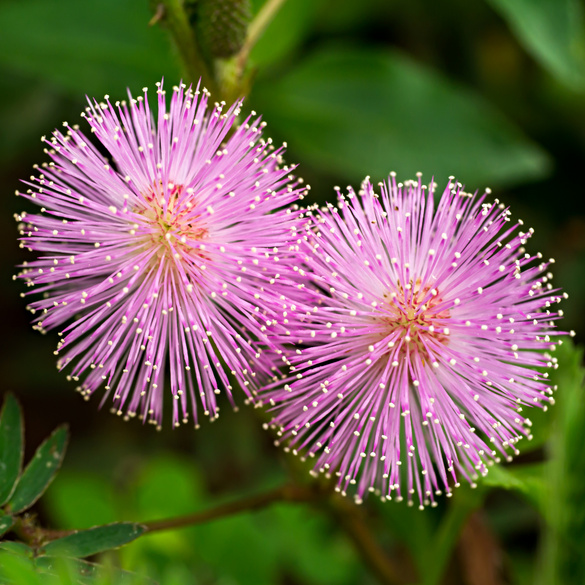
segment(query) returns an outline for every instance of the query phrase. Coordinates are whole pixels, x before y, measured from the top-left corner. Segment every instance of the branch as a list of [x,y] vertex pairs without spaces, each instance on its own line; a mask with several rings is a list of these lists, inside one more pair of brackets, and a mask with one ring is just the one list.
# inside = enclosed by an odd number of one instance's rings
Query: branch
[[220,518],[241,512],[257,510],[268,506],[276,502],[296,502],[311,501],[317,497],[317,492],[305,487],[294,485],[285,485],[270,491],[244,498],[200,512],[188,515],[167,519],[140,523],[146,527],[148,532],[167,530],[205,523]]
[[[336,520],[349,537],[367,566],[383,585],[395,585],[400,582],[396,570],[364,521],[363,512],[352,502],[340,496],[331,493],[329,485],[315,483],[311,486],[288,484],[263,493],[247,497],[199,512],[177,517],[140,523],[149,533],[180,528],[207,523],[214,520],[244,512],[259,510],[278,502],[310,502],[321,512],[326,511]],[[21,519],[17,526],[18,534],[27,542],[34,544],[43,543],[75,533],[75,530],[52,530],[44,529],[36,525],[33,518],[27,520]]]
[[164,22],[175,42],[183,64],[185,73],[191,83],[196,84],[200,78],[203,86],[207,88],[213,95],[216,91],[216,84],[202,55],[197,44],[187,16],[183,8],[182,0],[160,0],[151,23]]
[[[395,585],[405,580],[398,577],[399,573],[380,545],[365,521],[363,509],[351,500],[334,492],[335,478],[331,478],[323,483],[324,477],[319,475],[320,481],[313,482],[314,496],[310,501],[319,512],[328,514],[345,531],[361,558],[364,564],[378,579],[382,585]],[[302,468],[297,458],[289,455],[284,457],[287,469],[294,481],[305,476],[306,470]],[[265,411],[256,412],[265,424],[264,428],[272,433],[274,432],[267,420]]]
[[[313,486],[313,488],[297,485],[289,484],[264,493],[244,498],[201,512],[169,519],[141,523],[150,532],[173,529],[200,524],[242,512],[258,510],[277,502],[310,502],[317,504],[329,495],[329,491],[324,491],[323,486]],[[384,585],[395,585],[399,582],[397,572],[365,523],[361,509],[351,502],[339,496],[334,496],[324,501],[329,501],[328,510],[349,536],[365,563]]]
[[340,496],[333,496],[330,501],[330,511],[352,542],[366,565],[383,585],[395,585],[401,582],[396,569],[366,524],[362,510],[352,502]]

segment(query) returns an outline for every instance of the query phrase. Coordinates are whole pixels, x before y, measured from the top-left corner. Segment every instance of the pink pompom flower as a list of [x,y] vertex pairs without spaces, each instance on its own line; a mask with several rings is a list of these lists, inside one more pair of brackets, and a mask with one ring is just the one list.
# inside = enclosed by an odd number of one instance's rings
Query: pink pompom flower
[[263,122],[253,114],[238,126],[241,101],[224,110],[225,103],[208,106],[208,93],[183,86],[173,88],[169,109],[163,84],[158,83],[157,109],[152,111],[146,94],[118,103],[90,101],[83,116],[100,144],[93,144],[76,125],[45,139],[52,162],[43,164],[21,195],[42,207],[40,214],[21,213],[21,245],[39,254],[19,274],[40,298],[29,305],[40,331],[60,327],[59,367],[72,366],[71,378],[80,381],[79,391],[87,398],[100,387],[113,396],[115,412],[131,417],[136,415],[160,427],[167,385],[171,387],[173,423],[187,422],[191,411],[196,426],[198,408],[212,419],[218,415],[217,395],[225,388],[233,404],[231,391],[234,380],[243,387],[249,399],[273,364],[263,356],[267,328],[278,327],[280,289],[287,286],[287,258],[293,251],[300,211],[290,208],[306,191],[282,162],[283,148],[274,149],[270,139],[262,139]]
[[376,492],[384,499],[412,499],[416,492],[421,506],[435,502],[435,496],[445,492],[449,495],[461,476],[472,483],[492,463],[517,452],[516,441],[529,434],[530,421],[523,413],[523,406],[544,406],[553,401],[546,367],[556,367],[556,359],[547,353],[555,348],[553,322],[563,313],[548,309],[562,300],[550,283],[549,262],[524,251],[533,229],[523,230],[522,222],[510,223],[510,213],[500,202],[465,193],[461,185],[451,180],[437,201],[434,184],[427,189],[420,180],[397,184],[393,173],[377,194],[367,179],[357,195],[350,187],[347,197],[338,192],[338,205],[313,210],[313,225],[306,230],[302,253],[313,296],[312,304],[296,306],[296,325],[289,325],[296,347],[289,358],[292,372],[284,384],[276,382],[264,388],[263,397],[272,407],[273,423],[287,449],[315,459],[314,471],[337,476],[337,489],[345,494],[350,488],[359,503],[367,492]]

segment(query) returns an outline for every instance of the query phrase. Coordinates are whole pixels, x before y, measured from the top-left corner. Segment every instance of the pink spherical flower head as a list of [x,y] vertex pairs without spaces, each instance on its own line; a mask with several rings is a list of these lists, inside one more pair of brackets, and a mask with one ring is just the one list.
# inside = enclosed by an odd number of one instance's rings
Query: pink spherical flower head
[[382,183],[379,195],[367,180],[357,196],[350,188],[347,196],[339,195],[338,207],[314,211],[314,225],[305,232],[305,261],[314,291],[313,306],[297,307],[297,323],[292,334],[299,348],[290,358],[292,373],[284,388],[276,383],[265,389],[265,399],[273,406],[274,424],[287,448],[316,459],[315,471],[338,475],[338,490],[345,494],[351,486],[359,503],[368,491],[387,499],[418,496],[421,506],[435,502],[435,495],[451,492],[460,475],[472,482],[487,471],[486,465],[516,452],[515,442],[529,433],[530,422],[522,413],[522,406],[545,405],[553,400],[544,368],[557,364],[547,352],[555,348],[551,329],[559,314],[548,309],[561,300],[549,283],[548,263],[525,252],[524,246],[533,229],[522,231],[522,222],[511,224],[508,210],[501,203],[465,193],[460,185],[451,181],[436,204],[433,185],[428,189],[418,181],[397,184],[392,173],[387,185]]
[[278,327],[279,299],[287,281],[286,256],[293,253],[299,212],[285,207],[303,196],[304,191],[281,160],[282,148],[276,149],[261,136],[264,123],[252,115],[237,127],[241,101],[223,112],[224,103],[208,107],[208,92],[179,86],[173,89],[169,110],[163,84],[157,84],[158,111],[151,111],[145,88],[144,95],[125,102],[91,102],[83,115],[100,144],[98,149],[75,125],[45,140],[52,161],[43,165],[23,195],[42,207],[40,215],[21,214],[22,245],[42,255],[25,265],[20,276],[43,297],[30,304],[38,329],[47,330],[69,323],[60,331],[59,368],[72,364],[72,379],[82,379],[79,390],[87,398],[102,385],[113,396],[115,412],[161,424],[166,383],[173,397],[173,423],[187,422],[191,410],[196,426],[198,408],[213,419],[217,416],[216,395],[225,387],[230,398],[234,378],[252,398],[257,378],[269,372],[272,364],[262,356],[268,326]]

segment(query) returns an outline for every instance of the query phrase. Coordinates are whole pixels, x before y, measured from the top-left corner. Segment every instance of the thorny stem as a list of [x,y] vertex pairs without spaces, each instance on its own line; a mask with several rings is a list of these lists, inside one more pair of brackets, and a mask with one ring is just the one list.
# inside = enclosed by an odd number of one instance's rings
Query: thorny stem
[[252,49],[261,36],[264,31],[286,0],[267,0],[254,19],[249,25],[246,38],[242,47],[235,58],[236,68],[236,74],[239,79],[241,78],[250,53]]
[[212,94],[216,93],[217,87],[207,65],[200,52],[181,0],[160,0],[152,22],[164,21],[177,47],[188,81],[195,84],[201,78],[202,85],[208,89]]

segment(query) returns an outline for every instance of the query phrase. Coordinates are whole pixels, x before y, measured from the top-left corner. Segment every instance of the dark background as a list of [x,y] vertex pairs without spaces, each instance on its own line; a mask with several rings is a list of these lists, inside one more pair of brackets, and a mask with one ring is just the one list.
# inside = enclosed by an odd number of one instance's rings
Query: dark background
[[[562,329],[585,332],[585,208],[583,166],[585,156],[585,32],[582,6],[578,1],[360,0],[289,0],[251,56],[256,70],[248,103],[268,121],[267,134],[289,145],[286,161],[299,164],[297,172],[311,184],[314,201],[333,200],[333,185],[359,184],[366,174],[380,181],[393,169],[403,181],[420,171],[428,182],[434,176],[441,186],[452,173],[471,191],[488,188],[535,232],[529,247],[555,259],[555,285],[569,292]],[[280,484],[285,476],[281,456],[246,407],[235,415],[226,404],[218,421],[195,432],[190,428],[154,430],[135,421],[127,424],[98,405],[99,397],[85,404],[55,366],[56,335],[32,332],[20,282],[11,280],[18,264],[29,257],[18,245],[14,214],[30,207],[13,193],[35,164],[45,160],[39,138],[67,121],[77,124],[87,96],[122,98],[128,86],[136,92],[164,77],[169,85],[179,81],[180,71],[165,29],[146,25],[151,17],[147,0],[3,0],[0,4],[0,148],[1,222],[0,269],[3,345],[0,357],[1,391],[14,391],[24,406],[29,454],[57,424],[68,421],[73,435],[64,469],[37,511],[46,522],[60,528],[75,528],[116,520],[144,520],[187,512],[228,497]],[[349,543],[326,518],[307,508],[281,506],[202,527],[142,538],[114,558],[126,568],[148,574],[166,584],[368,583],[372,580]],[[451,559],[447,582],[480,585],[535,582],[545,528],[536,503],[509,491],[495,490],[463,529],[464,538]],[[433,545],[433,529],[450,508],[442,501],[439,510],[411,516],[405,506],[369,504],[371,517],[389,552],[414,575],[418,548]],[[540,462],[547,457],[546,445],[530,451],[520,463]],[[477,580],[493,569],[495,581]]]

